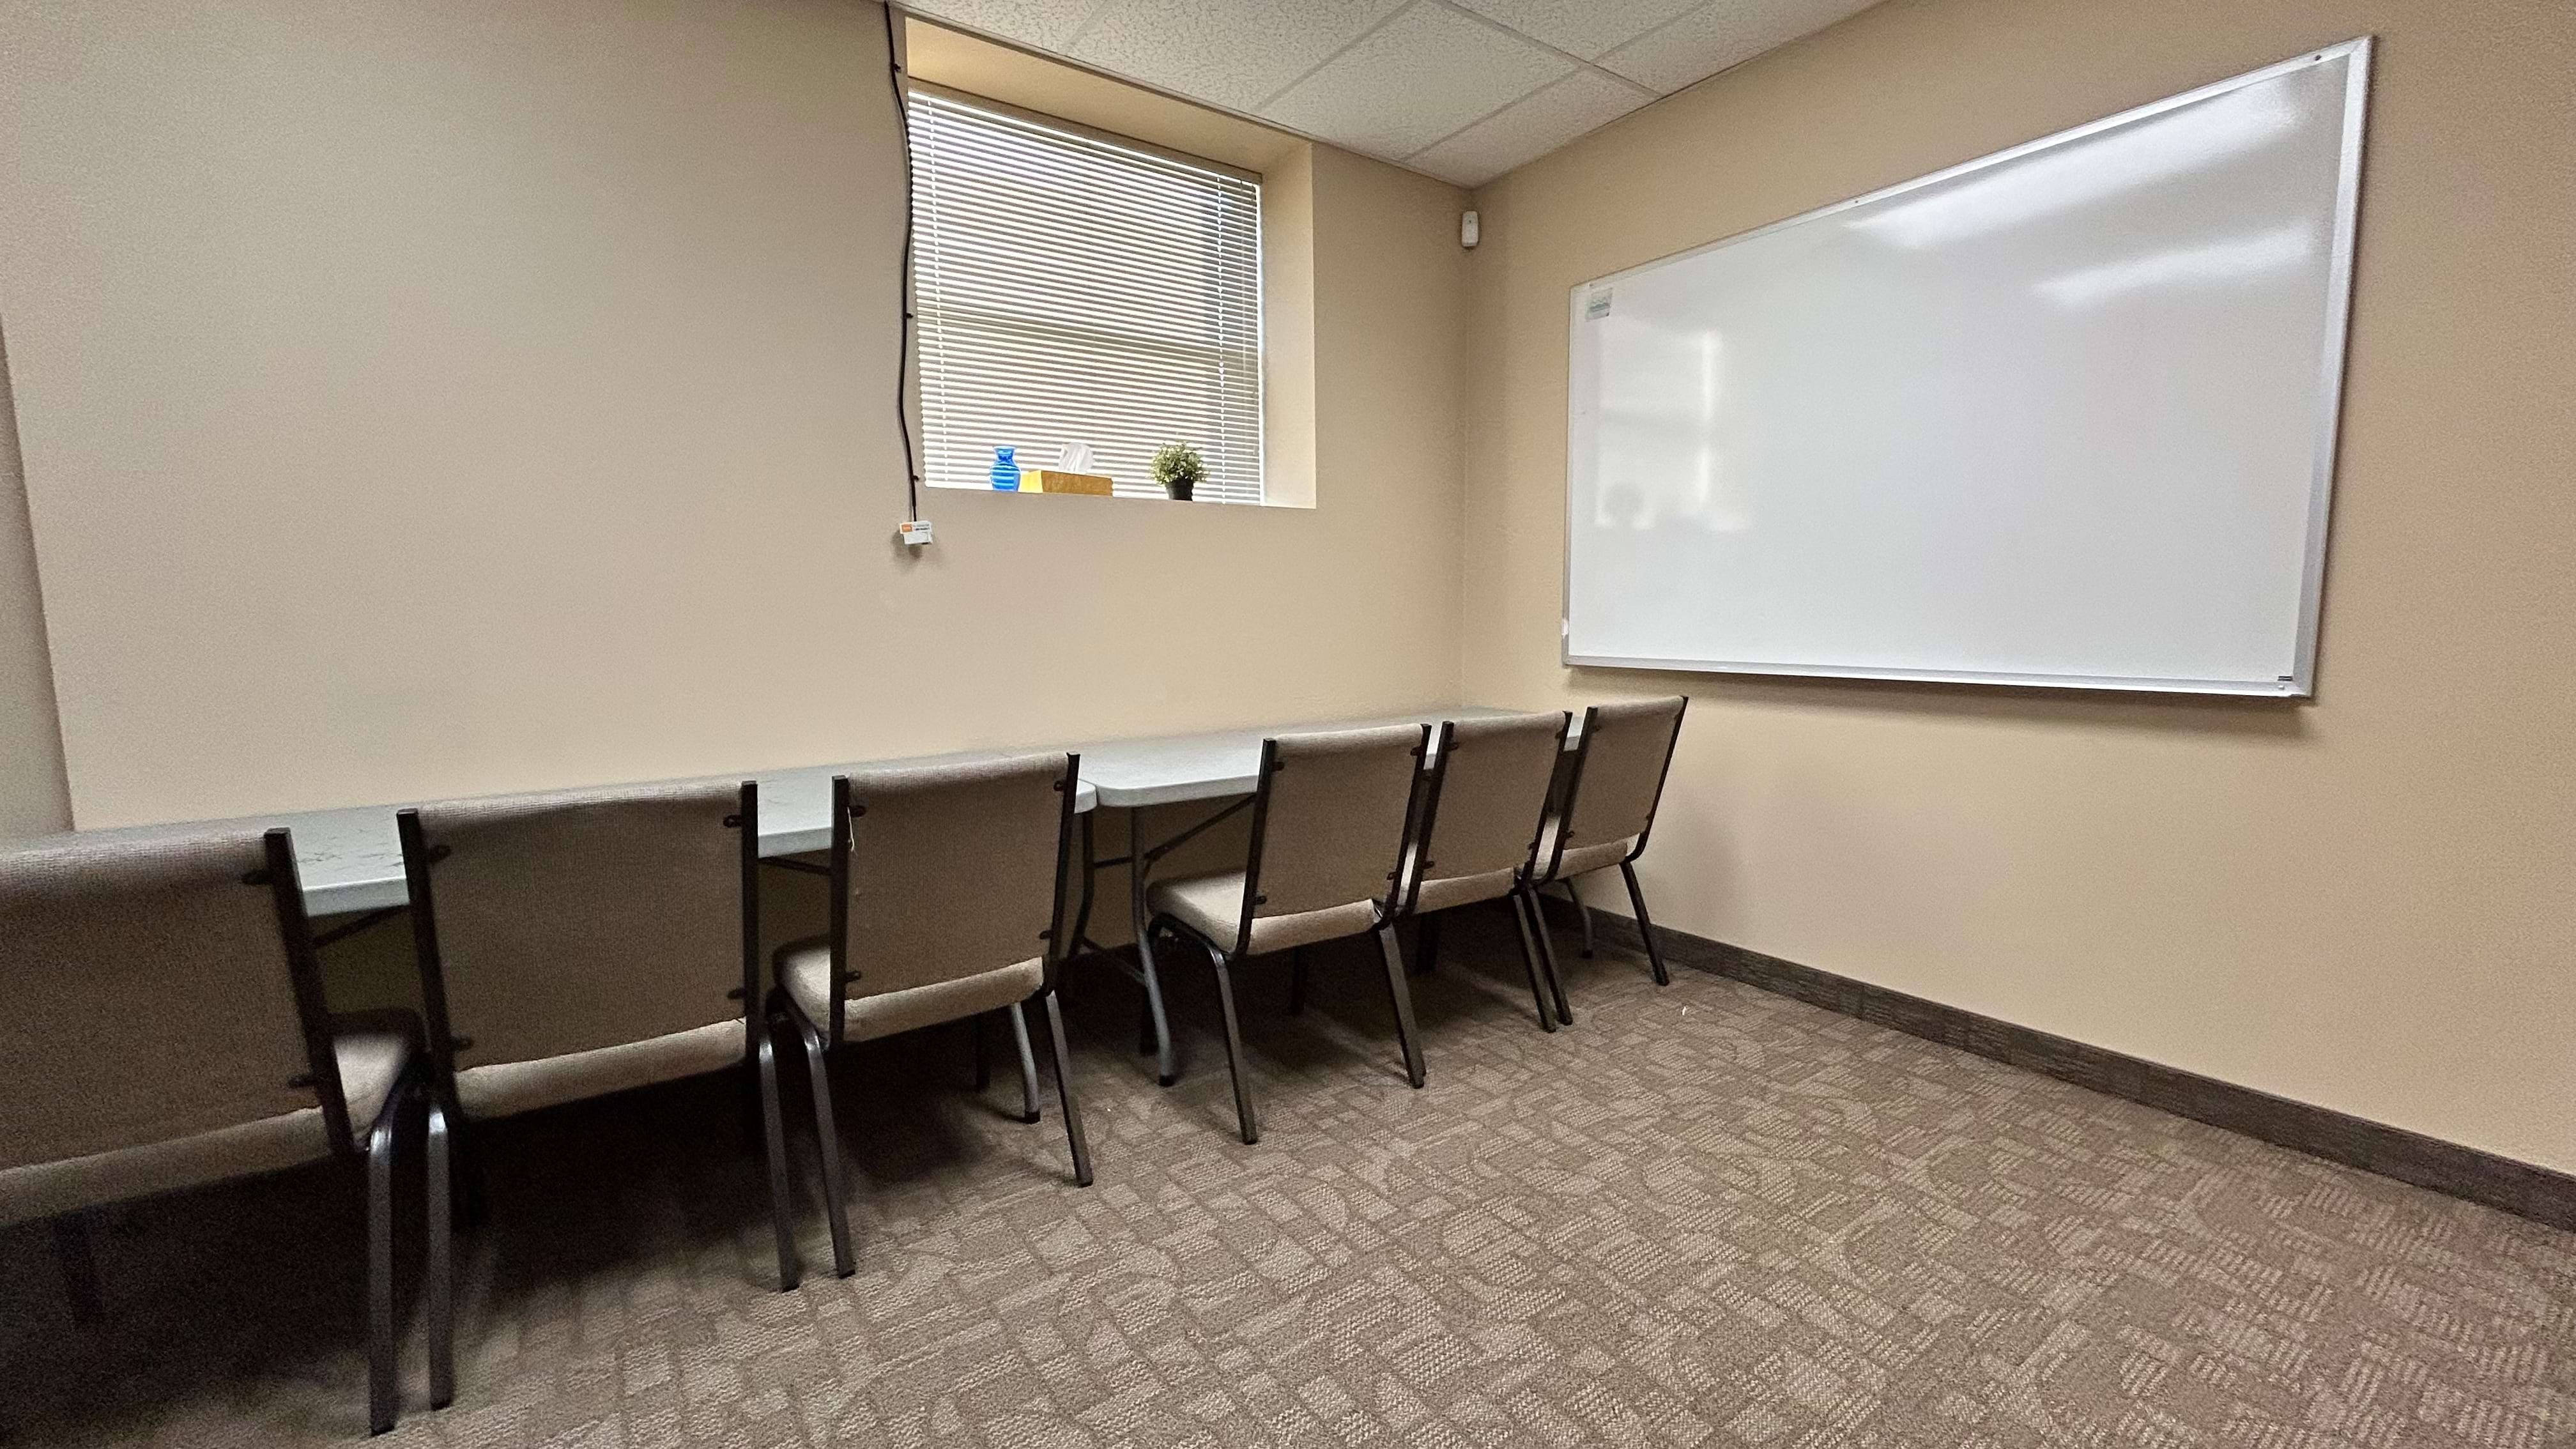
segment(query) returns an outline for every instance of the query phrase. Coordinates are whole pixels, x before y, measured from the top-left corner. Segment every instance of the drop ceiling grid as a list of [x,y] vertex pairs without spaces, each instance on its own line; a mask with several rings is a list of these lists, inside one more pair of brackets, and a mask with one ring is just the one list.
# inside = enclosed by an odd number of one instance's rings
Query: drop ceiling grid
[[1676,89],[1865,8],[1873,0],[900,0],[910,9],[1472,188]]

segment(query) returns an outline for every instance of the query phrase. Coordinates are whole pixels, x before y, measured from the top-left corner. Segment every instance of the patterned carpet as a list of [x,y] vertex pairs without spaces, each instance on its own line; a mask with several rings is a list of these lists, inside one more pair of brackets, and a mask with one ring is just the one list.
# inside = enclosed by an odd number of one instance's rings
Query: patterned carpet
[[[396,1445],[2127,1445],[2515,1445],[2576,1444],[2576,1237],[2160,1114],[1690,971],[1659,992],[1633,958],[1568,959],[1577,1027],[1539,1034],[1499,914],[1453,921],[1439,974],[1418,984],[1431,1085],[1404,1089],[1374,960],[1354,945],[1318,956],[1315,1009],[1286,1017],[1284,969],[1257,970],[1245,997],[1266,1139],[1236,1142],[1204,970],[1178,972],[1189,1074],[1167,1093],[1133,1055],[1133,990],[1099,965],[1073,980],[1075,1047],[1100,1182],[1074,1189],[1058,1121],[1019,1126],[1012,1073],[975,1095],[962,1036],[941,1032],[857,1054],[842,1068],[842,1124],[856,1162],[860,1274],[832,1279],[820,1215],[806,1203],[802,1292],[763,1291],[767,1227],[733,1089],[713,1080],[543,1115],[493,1134],[492,1223],[470,1243],[457,1407],[429,1414],[415,1351]],[[96,1330],[71,1326],[41,1228],[0,1234],[0,1436],[20,1443],[274,1446],[353,1443],[362,1437],[355,1175],[321,1168],[122,1213],[99,1249],[110,1311]]]

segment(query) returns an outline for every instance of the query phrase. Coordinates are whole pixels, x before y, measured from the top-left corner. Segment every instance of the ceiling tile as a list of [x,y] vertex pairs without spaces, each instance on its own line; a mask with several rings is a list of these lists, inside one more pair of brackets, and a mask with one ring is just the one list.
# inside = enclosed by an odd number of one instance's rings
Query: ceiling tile
[[1106,0],[1068,53],[1085,63],[1181,94],[1249,113],[1396,10],[1405,0]]
[[1875,0],[1712,0],[1599,60],[1604,67],[1669,94],[1752,56],[1822,28],[1869,7]]
[[1104,0],[901,0],[901,9],[950,22],[1042,49],[1060,51]]
[[1408,165],[1458,185],[1474,187],[1557,148],[1656,98],[1652,92],[1590,71],[1580,70],[1406,160]]
[[1552,46],[1591,60],[1682,14],[1700,0],[1454,0],[1461,5]]
[[1326,140],[1383,157],[1407,157],[1573,71],[1575,64],[1520,37],[1437,4],[1419,2],[1262,108],[1266,118]]

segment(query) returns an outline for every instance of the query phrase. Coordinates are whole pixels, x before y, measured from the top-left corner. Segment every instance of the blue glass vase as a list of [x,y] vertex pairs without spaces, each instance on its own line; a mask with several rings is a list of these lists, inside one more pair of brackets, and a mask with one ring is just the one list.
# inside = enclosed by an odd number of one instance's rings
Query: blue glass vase
[[995,447],[996,457],[990,473],[991,486],[997,491],[1018,491],[1020,484],[1020,471],[1014,460],[1015,447]]

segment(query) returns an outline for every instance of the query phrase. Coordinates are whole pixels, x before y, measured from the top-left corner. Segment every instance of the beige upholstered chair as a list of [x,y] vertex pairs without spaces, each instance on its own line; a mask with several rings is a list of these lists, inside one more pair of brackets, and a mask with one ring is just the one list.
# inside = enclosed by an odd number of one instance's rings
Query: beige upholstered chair
[[[1571,886],[1573,877],[1616,866],[1621,872],[1658,986],[1670,983],[1632,863],[1646,846],[1688,699],[1679,697],[1589,707],[1563,798],[1543,824],[1537,849],[1534,885],[1560,884],[1581,915],[1587,956],[1592,949],[1589,917]],[[1552,951],[1534,893],[1530,898],[1548,968],[1553,971]],[[1560,1021],[1572,1023],[1560,1000]]]
[[[1415,822],[1413,809],[1430,727],[1407,726],[1283,736],[1265,741],[1251,809],[1251,837],[1245,869],[1146,885],[1151,916],[1139,946],[1142,969],[1154,973],[1153,938],[1158,932],[1186,937],[1205,950],[1213,966],[1242,1141],[1258,1142],[1258,1121],[1249,1093],[1233,987],[1233,968],[1248,957],[1371,932],[1380,944],[1408,1078],[1418,1090],[1425,1074],[1414,1036],[1411,998],[1392,924],[1399,913],[1399,876]],[[1135,868],[1148,874],[1156,860],[1239,807],[1231,807],[1147,854]]]
[[1438,912],[1503,898],[1512,908],[1540,1024],[1547,1032],[1556,1030],[1564,992],[1538,947],[1528,912],[1536,911],[1533,864],[1570,717],[1558,711],[1442,723],[1420,814],[1417,849],[1406,856],[1404,913],[1420,918],[1417,964],[1427,970],[1437,950]]
[[1066,943],[1059,885],[1072,834],[1079,777],[1078,756],[1030,754],[978,763],[873,769],[833,779],[829,932],[787,944],[775,954],[776,1002],[805,1044],[837,1271],[845,1277],[855,1271],[826,1058],[831,1047],[939,1025],[1008,1012],[1020,1042],[1027,1121],[1036,1121],[1034,1074],[1023,1011],[1043,1002],[1077,1184],[1093,1181],[1054,977]]
[[760,1094],[780,1286],[793,1289],[800,1275],[788,1217],[787,1171],[772,1040],[760,1012],[757,787],[750,781],[586,790],[453,802],[398,812],[436,1089],[429,1114],[430,1338],[434,1398],[452,1384],[452,1269],[449,1250],[449,1135],[470,1123],[736,1066],[755,1076]]
[[0,850],[0,1171],[0,1224],[51,1217],[77,1304],[94,1313],[98,1298],[83,1211],[110,1203],[334,1157],[366,1161],[368,1232],[369,1425],[377,1433],[394,1426],[397,1400],[392,1270],[393,1173],[399,1115],[417,1092],[412,1066],[418,1025],[405,1013],[336,1019],[327,1012],[288,831],[218,830],[122,839],[50,838]]

